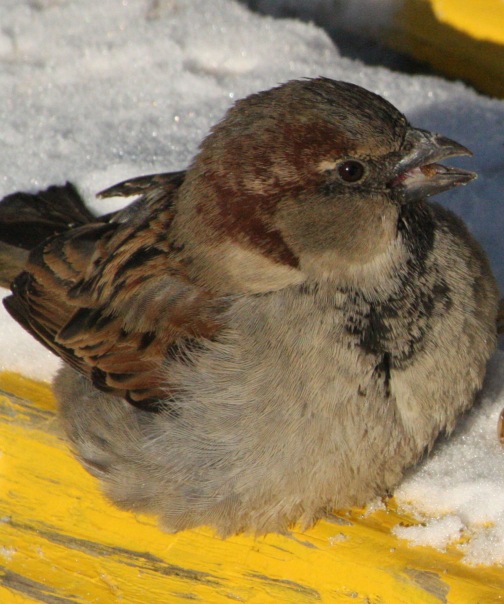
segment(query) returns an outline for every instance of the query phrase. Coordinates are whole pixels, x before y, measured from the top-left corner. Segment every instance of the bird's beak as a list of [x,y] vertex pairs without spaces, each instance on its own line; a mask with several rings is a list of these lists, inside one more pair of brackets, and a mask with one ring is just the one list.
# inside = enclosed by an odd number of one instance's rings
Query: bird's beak
[[423,130],[410,128],[406,135],[403,147],[406,153],[395,167],[394,176],[389,184],[393,188],[399,189],[404,196],[404,202],[407,203],[437,194],[456,186],[464,185],[477,177],[476,173],[457,168],[444,166],[435,162],[451,157],[472,155],[470,150],[449,138]]

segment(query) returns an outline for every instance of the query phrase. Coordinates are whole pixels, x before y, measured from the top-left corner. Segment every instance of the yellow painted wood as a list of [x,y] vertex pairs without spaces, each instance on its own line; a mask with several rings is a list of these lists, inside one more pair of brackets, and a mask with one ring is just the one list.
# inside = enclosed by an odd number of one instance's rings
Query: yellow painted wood
[[288,536],[271,535],[258,539],[241,535],[221,541],[207,528],[171,535],[162,533],[151,518],[117,510],[101,496],[94,481],[71,456],[58,425],[52,393],[48,385],[32,382],[18,375],[2,373],[0,377],[0,604],[52,603],[102,603],[151,604],[194,601],[209,603],[249,602],[258,604],[331,602],[351,604],[434,604],[442,602],[484,604],[504,601],[504,574],[501,568],[470,568],[460,563],[460,553],[454,550],[441,553],[429,548],[412,548],[392,535],[391,528],[400,522],[411,524],[411,519],[399,515],[391,502],[387,509],[367,516],[360,510],[351,510],[334,515],[305,533],[294,531]]
[[469,34],[473,37],[479,39],[492,41],[500,44],[504,44],[504,2],[500,0],[431,0],[436,17],[441,21]]
[[401,51],[412,55],[418,59],[427,62],[442,73],[471,82],[475,87],[489,95],[504,97],[504,0],[402,0],[397,11],[394,22],[384,34],[384,42]]

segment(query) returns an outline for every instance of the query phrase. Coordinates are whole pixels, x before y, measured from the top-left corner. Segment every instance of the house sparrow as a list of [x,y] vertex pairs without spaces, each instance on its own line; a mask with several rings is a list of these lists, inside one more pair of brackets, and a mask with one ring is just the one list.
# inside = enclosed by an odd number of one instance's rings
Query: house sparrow
[[120,507],[156,514],[166,530],[175,531],[206,524],[220,533],[285,531],[296,521],[306,528],[330,509],[358,505],[390,492],[408,468],[430,449],[439,433],[451,431],[458,415],[473,404],[495,344],[498,292],[486,256],[457,216],[426,198],[472,180],[476,174],[436,163],[451,156],[471,155],[466,148],[448,138],[412,127],[397,109],[377,95],[350,83],[320,78],[290,82],[237,102],[207,137],[187,171],[134,178],[102,192],[101,196],[138,197],[128,208],[99,218],[87,212],[73,186],[53,187],[38,195],[14,194],[0,204],[1,236],[9,244],[33,249],[4,306],[31,333],[66,362],[54,383],[65,430],[82,464],[101,481],[106,494]]

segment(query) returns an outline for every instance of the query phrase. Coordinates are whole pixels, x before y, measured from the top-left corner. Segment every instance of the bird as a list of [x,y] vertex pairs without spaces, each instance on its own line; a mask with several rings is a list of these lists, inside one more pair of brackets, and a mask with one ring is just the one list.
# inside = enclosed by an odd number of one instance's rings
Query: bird
[[438,163],[446,158],[472,155],[466,147],[442,135],[412,126],[403,114],[384,98],[353,83],[321,77],[293,80],[237,101],[211,130],[186,170],[131,178],[100,193],[100,197],[122,197],[131,202],[122,209],[99,217],[89,212],[74,184],[55,185],[37,193],[13,193],[0,202],[0,237],[6,249],[16,250],[16,275],[4,304],[8,312],[30,333],[65,362],[53,382],[62,424],[77,459],[101,483],[104,494],[119,507],[156,516],[162,528],[171,533],[207,524],[219,535],[286,533],[296,524],[304,531],[333,510],[356,506],[391,494],[406,472],[431,450],[438,436],[451,433],[459,416],[474,404],[496,341],[498,289],[485,253],[458,216],[428,198],[474,180],[476,173]]

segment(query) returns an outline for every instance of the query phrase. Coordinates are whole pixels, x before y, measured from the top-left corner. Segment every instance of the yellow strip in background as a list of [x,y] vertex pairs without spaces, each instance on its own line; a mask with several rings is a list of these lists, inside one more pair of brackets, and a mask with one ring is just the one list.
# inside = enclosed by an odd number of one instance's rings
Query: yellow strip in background
[[436,16],[440,21],[448,24],[464,32],[477,39],[486,40],[500,44],[504,44],[504,0],[431,0],[434,12]]
[[460,563],[460,554],[454,550],[441,553],[429,548],[411,548],[391,535],[391,528],[399,522],[410,524],[411,520],[396,513],[393,508],[366,516],[359,509],[341,513],[303,533],[294,531],[291,536],[272,535],[257,539],[242,535],[224,540],[215,537],[210,529],[185,531],[175,535],[165,534],[157,528],[153,519],[117,510],[102,497],[95,482],[72,457],[60,432],[49,387],[13,374],[0,374],[0,604],[51,603],[153,604],[198,602],[213,603],[249,602],[260,604],[333,602],[351,604],[381,604],[488,603],[504,601],[504,576],[501,568],[470,568]]
[[504,97],[504,0],[399,0],[395,18],[388,30],[383,32],[383,42],[395,49],[413,56],[417,59],[428,63],[441,73],[456,78],[462,79],[472,84],[480,91],[491,96]]

